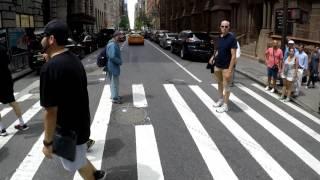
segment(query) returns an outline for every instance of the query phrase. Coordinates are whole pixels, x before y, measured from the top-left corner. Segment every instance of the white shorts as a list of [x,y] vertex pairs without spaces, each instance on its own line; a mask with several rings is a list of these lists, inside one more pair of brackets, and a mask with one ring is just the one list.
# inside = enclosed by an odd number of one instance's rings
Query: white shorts
[[67,171],[74,172],[78,170],[87,164],[87,156],[86,158],[87,147],[86,142],[85,144],[77,145],[76,148],[76,153],[75,160],[73,161],[68,160],[61,157],[59,157],[63,166]]
[[294,79],[295,78],[291,76],[287,76],[283,74],[281,74],[281,76],[282,78],[288,80],[286,81],[291,81],[291,83]]

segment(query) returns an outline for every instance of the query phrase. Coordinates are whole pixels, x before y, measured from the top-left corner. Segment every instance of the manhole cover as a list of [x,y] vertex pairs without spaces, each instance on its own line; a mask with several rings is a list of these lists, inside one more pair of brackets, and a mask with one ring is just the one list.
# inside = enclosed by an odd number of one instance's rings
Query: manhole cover
[[187,84],[184,80],[180,79],[170,79],[165,81],[169,82],[167,83],[178,85],[186,85]]
[[145,109],[129,106],[124,106],[114,110],[111,114],[111,122],[114,123],[126,125],[141,125],[150,124],[150,120],[147,115],[147,113]]

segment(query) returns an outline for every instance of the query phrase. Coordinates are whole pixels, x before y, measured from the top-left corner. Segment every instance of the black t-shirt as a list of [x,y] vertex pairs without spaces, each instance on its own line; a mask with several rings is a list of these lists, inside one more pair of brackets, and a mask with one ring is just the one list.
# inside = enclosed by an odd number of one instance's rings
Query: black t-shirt
[[231,50],[232,48],[237,49],[237,43],[236,39],[232,34],[228,33],[226,36],[220,37],[219,37],[217,45],[218,54],[216,59],[215,64],[218,68],[226,69],[230,67],[229,66],[231,61],[232,54],[231,56]]
[[57,122],[57,126],[60,126],[64,130],[74,130],[78,136],[77,144],[83,144],[89,139],[90,133],[90,115],[86,73],[81,62],[73,53],[67,51],[55,56],[42,67],[40,77],[40,98],[41,106],[46,107],[58,107]]

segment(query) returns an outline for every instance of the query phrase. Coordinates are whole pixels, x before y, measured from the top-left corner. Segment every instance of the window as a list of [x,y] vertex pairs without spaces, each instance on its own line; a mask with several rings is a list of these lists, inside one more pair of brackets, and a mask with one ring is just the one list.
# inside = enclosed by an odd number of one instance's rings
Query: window
[[34,27],[34,20],[33,16],[29,16],[30,27]]
[[28,15],[20,15],[21,27],[30,27],[30,19]]
[[21,27],[20,19],[20,15],[18,14],[16,14],[16,27]]

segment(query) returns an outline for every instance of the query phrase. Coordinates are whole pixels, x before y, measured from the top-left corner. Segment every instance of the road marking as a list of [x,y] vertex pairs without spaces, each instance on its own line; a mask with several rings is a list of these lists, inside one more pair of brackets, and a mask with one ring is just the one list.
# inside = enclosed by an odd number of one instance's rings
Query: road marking
[[144,88],[142,84],[134,84],[132,85],[133,97],[133,102],[135,107],[139,107],[141,108],[146,107],[148,106],[145,94]]
[[[138,179],[141,180],[164,180],[163,172],[159,155],[158,149],[154,132],[154,129],[152,125],[137,125],[139,126],[135,126],[136,146],[137,160],[137,169]],[[151,168],[152,172],[149,172]]]
[[[174,86],[170,84],[165,84],[164,86],[172,102],[178,111],[181,117],[189,131],[201,154],[203,159],[207,166],[211,174],[214,179],[238,179],[238,178],[231,168],[226,160],[216,145],[198,119],[187,104]],[[193,130],[197,128],[197,131]]]
[[[90,139],[92,139],[96,141],[96,142],[87,156],[88,160],[93,164],[95,168],[100,169],[102,164],[103,154],[106,140],[106,136],[111,114],[112,108],[112,102],[108,99],[111,95],[110,89],[110,85],[105,85],[101,96],[100,101],[95,114],[92,125],[91,126],[91,134]],[[81,180],[83,179],[78,172],[75,175],[74,180]]]
[[21,163],[12,176],[10,180],[31,180],[40,166],[44,158],[44,154],[42,152],[43,145],[42,141],[44,138],[44,133],[41,134],[41,135],[30,151],[25,158]]
[[[320,119],[314,116],[303,109],[297,106],[290,102],[287,102],[279,101],[285,104],[301,114],[305,116],[314,122],[320,125]],[[270,92],[271,91],[265,91],[263,87],[259,86],[259,85],[254,83],[253,85],[252,83],[253,86],[271,96],[277,99],[278,99],[279,96],[275,94]]]
[[307,134],[319,142],[320,142],[320,135],[315,131],[307,126],[291,115],[280,108],[264,98],[256,93],[250,89],[240,84],[236,84],[237,88],[238,87],[245,92],[259,101],[267,107],[281,116],[299,128]]
[[[30,121],[32,117],[36,115],[42,108],[40,105],[40,101],[39,101],[36,103],[23,114],[22,116],[25,122],[26,123]],[[8,135],[0,138],[0,149],[15,135],[17,131],[14,127],[15,123],[19,124],[19,120],[17,119],[14,124],[13,122],[7,129]]]
[[[289,136],[285,133],[258,113],[244,102],[238,98],[238,97],[231,93],[230,98],[230,100],[234,103],[255,121],[263,127],[282,143],[285,146],[289,149],[311,168],[320,175],[320,161],[319,161],[311,154],[299,144],[295,141]],[[217,89],[217,85],[213,85],[216,89]]]
[[[3,117],[9,113],[12,109],[12,107],[5,107],[7,108],[3,108],[0,113],[2,117]],[[20,97],[17,101],[17,102],[21,102],[24,101],[32,96],[32,94],[25,94],[24,96]]]
[[18,102],[22,102],[28,99],[33,95],[31,94],[26,94],[22,96],[16,101]]
[[198,97],[217,118],[233,135],[247,150],[256,161],[269,175],[273,179],[293,179],[278,163],[278,162],[274,160],[272,156],[267,153],[259,143],[254,140],[242,127],[238,124],[226,113],[220,113],[216,112],[216,108],[214,108],[215,102],[198,86],[189,86],[192,90]]
[[163,54],[169,59],[172,61],[182,69],[193,78],[200,83],[202,82],[201,80],[194,75],[183,66],[174,59],[168,55],[160,49],[148,41],[145,42],[147,42],[162,53]]

